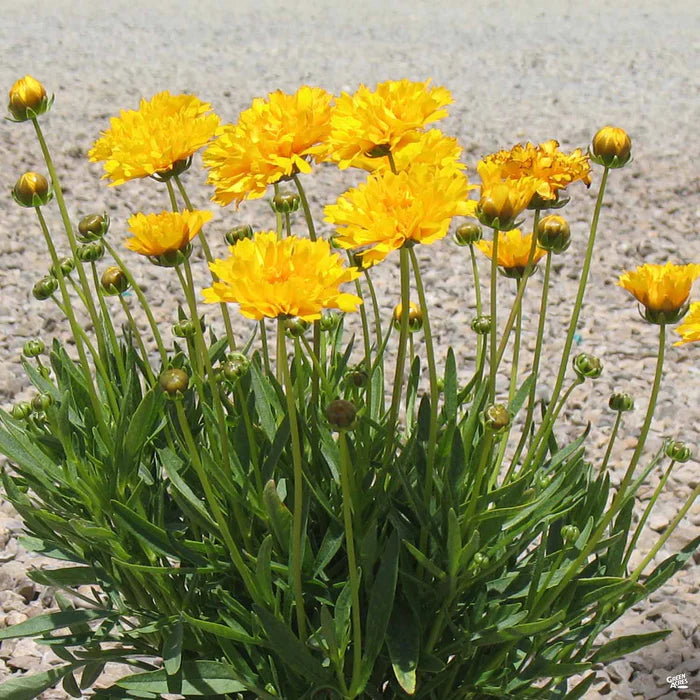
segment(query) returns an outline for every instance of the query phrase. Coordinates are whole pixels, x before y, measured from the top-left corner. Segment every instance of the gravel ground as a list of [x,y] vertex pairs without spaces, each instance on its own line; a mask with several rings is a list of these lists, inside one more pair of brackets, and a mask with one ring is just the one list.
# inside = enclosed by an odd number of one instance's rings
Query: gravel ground
[[[346,7],[307,0],[294,3],[163,0],[34,3],[30,12],[10,0],[0,0],[1,88],[6,91],[17,78],[29,72],[57,94],[54,109],[42,120],[74,219],[94,211],[108,210],[113,219],[112,240],[121,239],[129,213],[167,208],[165,189],[148,180],[109,189],[100,179],[100,167],[87,163],[85,154],[111,116],[160,90],[191,92],[211,102],[224,121],[231,121],[256,97],[278,88],[289,91],[307,82],[336,93],[389,78],[431,79],[451,90],[456,101],[441,128],[459,138],[471,167],[480,156],[520,141],[557,138],[565,149],[587,145],[596,129],[609,123],[625,127],[633,138],[633,163],[611,175],[588,296],[579,329],[580,349],[603,357],[606,373],[574,394],[566,418],[571,432],[592,421],[591,460],[599,460],[613,421],[606,400],[613,389],[634,394],[638,408],[627,420],[613,457],[614,480],[619,480],[634,447],[655,364],[655,328],[641,322],[631,298],[614,284],[621,270],[646,262],[700,262],[697,222],[700,205],[697,138],[700,14],[695,3],[679,0],[664,8],[656,2],[527,2],[480,3],[451,0],[442,3],[358,1]],[[588,698],[696,697],[700,685],[700,640],[697,572],[688,568],[616,624],[617,634],[672,628],[668,639],[606,667]],[[0,203],[0,403],[6,408],[31,394],[18,363],[23,342],[30,337],[67,336],[51,308],[32,299],[31,286],[49,264],[34,217],[6,197]],[[466,255],[447,240],[419,251],[441,347],[452,344],[465,374],[473,360],[473,282]],[[17,541],[23,525],[9,504],[0,500],[0,627],[15,624],[54,606],[53,595],[26,579],[26,570],[49,562],[26,553]],[[665,375],[648,454],[667,436],[696,444],[700,407],[698,347],[669,348]],[[544,363],[556,368],[565,322],[575,290],[600,170],[590,191],[575,184],[567,211],[574,240],[569,252],[557,261]],[[44,170],[30,125],[0,125],[0,191],[8,192],[23,170]],[[638,562],[668,524],[700,477],[698,457],[676,470],[639,545]],[[126,253],[165,327],[170,325],[178,299],[173,278]],[[0,648],[0,677],[44,668],[57,661],[32,642],[5,641]],[[325,166],[306,182],[319,221],[322,208],[358,178]],[[216,211],[209,240],[239,222],[271,225],[266,202]],[[392,259],[376,269],[377,288],[386,310],[397,302],[397,264]],[[691,539],[700,524],[700,510],[696,505],[659,555],[660,560]],[[526,299],[524,346],[532,349],[541,279],[533,277]],[[185,179],[195,204],[204,208],[209,196],[195,165]],[[685,672],[690,689],[670,692],[666,677]],[[661,477],[657,469],[640,493],[640,512]],[[502,279],[501,299],[512,293],[507,280]],[[58,214],[51,208],[48,221],[58,230]],[[62,691],[49,691],[43,697],[66,698]]]

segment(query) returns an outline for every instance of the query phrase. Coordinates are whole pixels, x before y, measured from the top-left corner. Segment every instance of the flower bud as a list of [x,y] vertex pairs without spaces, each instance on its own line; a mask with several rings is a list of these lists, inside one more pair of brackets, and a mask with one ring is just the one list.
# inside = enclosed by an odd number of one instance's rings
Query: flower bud
[[478,573],[490,563],[489,557],[481,552],[476,552],[473,557],[470,563],[469,568],[474,574]]
[[31,402],[32,409],[37,412],[45,412],[48,408],[52,406],[54,402],[53,398],[50,394],[42,393],[34,396]]
[[105,213],[103,214],[90,214],[82,218],[78,225],[79,238],[85,242],[95,241],[103,237],[108,231],[110,223],[110,217]]
[[[408,323],[408,328],[410,332],[417,332],[422,328],[423,322],[423,316],[422,311],[418,305],[413,302],[409,302]],[[398,303],[394,309],[393,316],[394,327],[398,330],[400,330],[401,324],[401,320],[403,308],[401,303]]]
[[185,262],[190,256],[192,252],[192,244],[188,243],[180,250],[166,252],[159,255],[152,256],[148,256],[148,259],[152,264],[160,267],[173,268]]
[[52,199],[52,191],[46,178],[42,175],[38,173],[29,171],[23,174],[17,181],[13,189],[12,194],[15,201],[21,206],[29,208],[42,206]]
[[593,379],[597,378],[602,374],[603,366],[599,358],[587,353],[580,353],[573,358],[573,367],[577,375],[582,379],[589,378]]
[[31,76],[28,75],[15,82],[9,92],[9,98],[8,109],[13,116],[15,121],[26,121],[36,117],[44,113],[50,109],[53,98],[49,99],[42,84]]
[[387,143],[388,144],[382,144],[376,145],[371,148],[365,152],[365,155],[370,158],[380,158],[388,156],[391,152],[391,145]]
[[171,368],[163,372],[159,378],[159,383],[160,387],[169,397],[176,398],[181,397],[183,393],[187,390],[189,383],[189,376],[184,370],[176,368]]
[[58,287],[58,281],[54,277],[47,275],[35,283],[32,290],[33,296],[38,300],[42,301],[50,298],[54,294]]
[[285,330],[287,336],[293,338],[297,338],[302,336],[310,326],[309,322],[296,317],[287,319],[283,322]]
[[570,198],[566,196],[562,196],[558,190],[551,199],[546,199],[536,192],[528,204],[527,209],[534,210],[558,209],[564,207],[570,200]]
[[76,252],[77,259],[81,262],[85,263],[90,262],[95,262],[99,260],[104,256],[105,250],[104,245],[99,241],[93,241],[95,242],[86,243],[78,246]]
[[297,211],[300,205],[300,198],[298,194],[290,191],[280,191],[274,195],[274,196],[270,201],[271,208],[275,213],[288,214]]
[[630,160],[631,154],[631,140],[629,136],[623,129],[610,126],[606,126],[599,130],[594,137],[590,148],[591,160],[601,165],[611,168],[618,168],[622,167]]
[[172,329],[173,334],[177,337],[188,338],[193,337],[196,333],[196,327],[195,323],[188,319],[185,319],[174,324]]
[[25,420],[31,415],[32,411],[32,405],[28,402],[21,402],[13,406],[11,413],[12,417],[18,420]]
[[105,293],[109,295],[116,295],[121,294],[127,290],[129,286],[129,282],[123,270],[119,267],[115,266],[111,266],[104,271],[101,277],[101,286]]
[[30,339],[24,343],[22,353],[25,357],[30,358],[34,358],[44,353],[45,349],[45,343],[40,339]]
[[346,378],[350,385],[359,388],[366,386],[368,377],[367,371],[361,368],[356,368],[348,373]]
[[337,430],[350,430],[354,427],[356,416],[356,410],[353,404],[347,400],[337,399],[330,402],[327,406],[325,412],[326,417],[331,427]]
[[566,525],[561,528],[561,536],[565,544],[569,545],[573,544],[577,540],[580,535],[580,531],[578,527],[574,525]]
[[691,448],[683,442],[679,441],[669,441],[665,448],[665,453],[670,459],[679,463],[685,463],[691,458],[692,454]]
[[50,274],[54,277],[59,277],[59,268],[61,277],[68,277],[75,267],[75,262],[73,258],[69,257],[64,257],[59,260],[57,266],[55,263],[50,266]]
[[253,237],[253,228],[249,225],[240,225],[231,229],[225,233],[225,241],[232,246],[238,242],[245,239],[249,239]]
[[538,245],[545,250],[555,253],[562,253],[570,246],[570,228],[568,222],[562,217],[558,215],[550,215],[541,219],[538,224],[537,231],[537,235]]
[[632,411],[635,407],[633,397],[629,394],[616,392],[611,395],[609,401],[609,407],[613,410],[620,412]]
[[174,161],[171,167],[167,170],[154,173],[149,177],[159,182],[167,182],[172,178],[180,175],[187,171],[191,165],[192,161],[192,156],[175,161]]
[[39,373],[43,378],[47,379],[50,377],[51,373],[51,368],[47,366],[43,365],[41,365],[38,369]]
[[546,489],[549,485],[552,479],[546,474],[542,473],[537,477],[536,482],[537,487],[541,490]]
[[248,357],[241,353],[235,352],[233,353],[228,353],[226,361],[221,366],[222,374],[224,378],[230,381],[235,381],[248,372],[250,365],[250,361]]
[[491,404],[483,411],[482,418],[484,427],[489,431],[495,434],[502,432],[510,426],[511,417],[505,404]]
[[338,326],[342,318],[342,314],[338,312],[331,311],[324,314],[321,318],[319,322],[320,330],[323,332],[329,332],[335,330]]
[[454,239],[458,246],[463,246],[472,245],[482,239],[482,229],[480,225],[475,222],[468,222],[459,226],[456,230],[454,235]]
[[489,335],[491,328],[491,317],[487,315],[481,315],[474,318],[471,323],[471,329],[479,335]]

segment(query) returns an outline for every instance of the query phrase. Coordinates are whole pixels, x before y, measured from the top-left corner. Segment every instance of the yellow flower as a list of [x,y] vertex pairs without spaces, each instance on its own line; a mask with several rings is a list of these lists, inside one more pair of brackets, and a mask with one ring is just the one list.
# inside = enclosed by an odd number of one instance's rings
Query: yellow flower
[[203,162],[209,170],[208,183],[215,186],[214,201],[223,206],[235,201],[237,205],[246,198],[253,199],[263,197],[268,186],[301,172],[308,173],[311,169],[309,161],[313,155],[317,162],[324,158],[325,141],[330,131],[331,95],[322,89],[303,86],[292,95],[279,91],[269,94],[266,99],[256,98],[250,108],[242,112],[236,125],[227,125],[220,130],[217,139],[204,151]]
[[260,321],[263,317],[295,316],[307,321],[319,319],[323,308],[335,308],[345,311],[355,311],[362,300],[353,294],[341,293],[338,286],[358,278],[358,269],[343,267],[339,255],[331,252],[329,243],[324,240],[313,241],[292,236],[279,240],[274,231],[256,233],[252,239],[244,239],[229,248],[231,256],[225,260],[217,259],[209,265],[219,280],[202,292],[206,303],[232,302],[239,304],[243,316]]
[[343,92],[336,102],[331,119],[331,129],[329,144],[332,159],[337,161],[341,170],[363,162],[366,154],[381,156],[390,151],[394,153],[402,147],[415,140],[415,132],[422,129],[428,124],[447,116],[447,110],[443,108],[453,101],[450,92],[442,87],[430,87],[430,80],[423,82],[413,82],[405,79],[397,81],[388,81],[378,84],[373,92],[362,84],[353,95]]
[[669,262],[664,265],[652,264],[646,264],[639,266],[636,270],[624,272],[619,278],[618,285],[630,292],[645,308],[645,319],[653,323],[674,323],[684,311],[684,306],[689,296],[693,282],[700,274],[700,264],[675,265]]
[[676,346],[680,346],[690,342],[700,342],[700,302],[693,302],[690,306],[690,310],[683,323],[676,328],[675,332],[681,335],[682,339],[673,344]]
[[128,219],[129,230],[134,236],[125,242],[126,247],[142,255],[151,256],[158,256],[183,250],[199,232],[203,225],[211,219],[213,215],[208,211],[185,211],[178,213],[164,211],[158,214],[149,214],[137,213]]
[[93,162],[104,161],[105,178],[109,178],[112,185],[118,185],[130,180],[159,174],[165,175],[178,168],[213,137],[219,125],[219,117],[212,113],[210,104],[202,102],[195,96],[183,95],[175,96],[166,91],[156,95],[149,101],[142,99],[138,110],[122,111],[119,117],[110,119],[110,126],[94,144],[87,157]]
[[402,247],[406,242],[430,243],[445,237],[452,217],[474,215],[476,202],[466,200],[471,188],[465,175],[451,167],[443,169],[419,162],[407,170],[395,174],[385,170],[371,174],[366,182],[342,195],[335,204],[325,206],[325,221],[337,225],[337,234],[333,240],[340,246],[347,249],[366,247],[360,254],[364,265],[371,265],[384,259],[389,253]]
[[589,187],[591,180],[589,158],[580,149],[576,149],[568,155],[559,150],[559,143],[553,139],[537,146],[529,142],[525,145],[518,144],[509,150],[503,150],[488,156],[481,161],[491,166],[502,180],[515,180],[530,176],[539,180],[536,192],[542,200],[552,200],[556,198],[558,191],[567,187],[570,183],[580,180]]
[[631,140],[626,131],[618,127],[606,126],[597,132],[593,139],[591,150],[595,162],[605,166],[616,168],[621,167],[629,161],[631,154]]
[[25,121],[46,111],[50,106],[44,86],[29,74],[15,82],[9,92],[9,99],[8,108],[16,120]]
[[[523,235],[519,228],[504,232],[498,232],[497,264],[507,272],[513,272],[516,276],[520,277],[526,268],[532,243],[532,234]],[[492,258],[493,248],[493,241],[481,240],[475,243],[476,247],[490,259]],[[546,255],[546,251],[536,245],[533,260],[533,265]]]
[[535,177],[527,176],[516,179],[502,180],[500,168],[497,164],[481,160],[476,168],[482,180],[480,198],[477,209],[477,215],[480,221],[487,226],[501,230],[507,230],[514,227],[516,218],[528,205],[537,191],[540,181]]

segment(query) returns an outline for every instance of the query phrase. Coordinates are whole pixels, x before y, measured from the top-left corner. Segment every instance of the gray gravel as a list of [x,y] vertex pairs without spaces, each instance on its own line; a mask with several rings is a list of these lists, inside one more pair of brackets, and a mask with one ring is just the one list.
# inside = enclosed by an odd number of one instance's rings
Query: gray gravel
[[[55,106],[43,122],[74,218],[106,209],[113,218],[112,240],[123,237],[126,216],[137,210],[155,211],[168,207],[164,190],[149,180],[112,188],[99,181],[100,167],[86,162],[85,154],[110,117],[159,91],[191,92],[212,103],[224,121],[231,121],[256,97],[279,88],[290,92],[305,82],[337,92],[391,78],[431,79],[451,90],[456,101],[441,128],[459,138],[472,171],[478,157],[519,141],[557,138],[564,148],[585,147],[596,129],[608,123],[626,128],[633,138],[634,163],[612,175],[599,230],[599,243],[580,329],[580,348],[605,358],[604,376],[575,393],[566,414],[571,432],[592,421],[591,459],[601,454],[613,420],[606,401],[612,390],[630,391],[637,399],[638,410],[627,420],[612,461],[617,481],[633,450],[653,372],[655,330],[638,319],[635,303],[614,284],[621,270],[646,262],[700,262],[698,152],[700,13],[695,2],[588,2],[376,2],[358,1],[347,5],[299,0],[294,3],[155,0],[148,2],[55,0],[30,6],[0,0],[0,88],[6,91],[17,78],[29,72],[57,94]],[[616,625],[617,634],[673,628],[669,639],[605,668],[589,698],[693,697],[700,687],[700,640],[697,571],[686,569]],[[49,264],[34,217],[7,198],[0,200],[0,404],[6,407],[31,393],[17,363],[23,342],[32,336],[67,335],[51,308],[32,299],[31,286]],[[474,356],[472,278],[464,252],[445,241],[419,251],[441,345],[452,344],[465,374]],[[700,409],[698,345],[669,348],[665,377],[649,447],[650,453],[665,435],[696,444]],[[22,524],[9,505],[0,501],[0,628],[51,608],[54,596],[26,579],[27,568],[48,563],[25,552],[16,540]],[[552,291],[546,363],[555,368],[579,268],[600,170],[590,191],[575,184],[567,211],[575,241],[558,265]],[[21,171],[43,168],[30,124],[0,126],[0,191],[9,192]],[[650,527],[639,542],[639,560],[648,551],[700,478],[698,457],[675,471]],[[167,274],[125,252],[153,302],[156,315],[166,328],[172,322],[178,291]],[[0,679],[10,673],[40,670],[57,661],[31,642],[5,641],[0,648]],[[358,178],[325,166],[306,182],[316,213]],[[216,211],[209,240],[238,222],[271,225],[265,201]],[[397,302],[396,260],[389,260],[376,270],[378,292],[386,310]],[[534,277],[526,300],[525,347],[532,348],[541,278]],[[700,523],[697,504],[661,553],[660,559],[692,538]],[[204,208],[209,195],[195,167],[185,178],[195,204]],[[670,692],[665,677],[686,672],[691,690]],[[661,476],[657,470],[641,492],[640,512]],[[51,209],[48,221],[59,230],[58,212]],[[501,279],[501,298],[508,298],[508,280]],[[42,697],[63,698],[66,694],[53,690]]]

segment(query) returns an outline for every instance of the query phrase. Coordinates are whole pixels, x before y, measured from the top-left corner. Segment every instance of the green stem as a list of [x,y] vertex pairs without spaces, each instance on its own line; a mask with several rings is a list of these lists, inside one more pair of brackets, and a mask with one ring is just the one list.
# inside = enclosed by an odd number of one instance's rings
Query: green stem
[[382,346],[382,335],[381,320],[378,302],[373,283],[367,269],[363,269],[363,274],[367,283],[371,296],[374,316],[376,339],[377,337],[377,350]]
[[126,387],[126,372],[121,352],[116,335],[112,319],[104,299],[104,294],[102,293],[95,263],[90,262],[93,280],[103,319],[108,332],[114,355],[120,380],[122,387]]
[[173,212],[179,212],[179,206],[177,202],[175,192],[171,180],[167,179],[165,181],[168,193],[171,206]]
[[[497,285],[498,263],[498,253],[499,231],[493,229],[493,242],[491,260],[490,295],[490,305],[491,327],[490,332],[489,385],[489,400],[492,404],[495,400],[496,390],[496,381],[497,359],[496,355],[497,347]],[[504,334],[504,340],[508,337]]]
[[135,338],[136,338],[143,361],[146,371],[146,373],[149,384],[153,386],[155,383],[155,378],[151,368],[147,350],[144,343],[140,332],[126,301],[123,295],[119,294],[119,299],[129,323],[133,330]]
[[262,480],[262,476],[260,471],[258,447],[248,411],[247,401],[242,389],[241,382],[237,380],[236,385],[236,389],[242,415],[251,452],[251,460],[253,465],[254,475],[258,498],[262,496],[264,486]]
[[616,417],[608,443],[605,455],[598,474],[603,474],[607,467],[611,454],[614,443],[615,442],[622,418],[622,411],[618,411]]
[[282,318],[278,318],[277,335],[277,366],[280,367],[284,383],[290,425],[294,474],[294,501],[292,555],[292,565],[293,585],[296,601],[296,615],[299,640],[305,643],[306,638],[306,616],[304,606],[302,579],[303,509],[303,466],[295,397],[287,356],[284,324]]
[[467,527],[471,527],[471,522],[474,516],[487,463],[491,454],[491,450],[494,440],[494,436],[492,432],[488,432],[486,436],[476,473],[472,490],[469,498],[470,498],[465,517],[464,522]]
[[349,576],[352,595],[353,662],[351,688],[351,695],[356,692],[360,679],[362,664],[362,649],[361,614],[359,592],[359,580],[357,574],[357,567],[355,549],[352,514],[353,510],[352,499],[352,491],[350,485],[350,470],[351,466],[349,453],[345,431],[340,431],[339,436],[341,484],[343,500],[343,512]]
[[[280,241],[282,239],[283,225],[283,220],[282,215],[279,211],[275,211],[276,223],[276,229],[277,237]],[[279,186],[278,182],[273,184],[274,196],[276,197],[279,193]]]
[[293,177],[299,195],[307,226],[310,240],[315,241],[317,238],[313,219],[306,194],[297,173]]
[[261,335],[261,343],[263,355],[263,360],[265,369],[268,376],[272,375],[267,335],[265,323],[265,319],[261,319],[259,322],[260,331]]
[[482,316],[482,305],[479,272],[475,252],[474,245],[470,243],[469,247],[475,288],[475,299],[477,316]]

